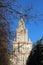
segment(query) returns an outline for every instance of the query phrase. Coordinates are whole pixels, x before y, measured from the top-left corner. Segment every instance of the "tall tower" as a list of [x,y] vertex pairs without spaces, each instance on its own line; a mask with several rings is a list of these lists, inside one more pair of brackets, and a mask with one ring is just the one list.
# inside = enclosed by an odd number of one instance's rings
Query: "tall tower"
[[17,30],[16,31],[16,42],[27,42],[28,40],[28,33],[27,35],[28,31],[25,29],[25,25],[24,22],[22,18],[20,18]]
[[15,55],[17,59],[16,60],[15,62],[15,58],[13,57],[14,60],[12,61],[17,63],[15,64],[19,65],[26,65],[26,62],[27,58],[29,55],[32,48],[32,42],[28,40],[28,31],[25,27],[25,25],[22,15],[22,14],[21,12],[20,19],[18,25],[18,27],[16,31],[16,36],[14,41],[13,42],[13,56]]

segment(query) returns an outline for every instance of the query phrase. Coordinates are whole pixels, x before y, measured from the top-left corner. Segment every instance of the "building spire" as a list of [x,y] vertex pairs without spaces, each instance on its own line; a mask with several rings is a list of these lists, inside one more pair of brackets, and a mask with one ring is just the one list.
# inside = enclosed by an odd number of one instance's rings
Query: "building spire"
[[22,18],[22,6],[20,6],[20,18]]
[[18,29],[20,27],[21,28],[25,28],[25,25],[22,14],[22,6],[20,6],[20,18],[18,26]]

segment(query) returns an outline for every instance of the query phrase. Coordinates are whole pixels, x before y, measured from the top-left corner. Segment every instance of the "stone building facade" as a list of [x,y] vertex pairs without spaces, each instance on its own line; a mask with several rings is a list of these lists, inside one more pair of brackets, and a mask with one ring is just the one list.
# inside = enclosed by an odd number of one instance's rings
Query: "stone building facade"
[[[22,17],[21,16],[18,24],[18,27],[16,31],[16,36],[13,42],[13,55],[11,55],[12,61],[13,64],[11,65],[26,65],[26,61],[29,55],[32,48],[32,43],[29,39],[28,41],[28,31],[25,27],[25,25],[24,21]],[[10,60],[11,60],[11,59],[10,58]]]

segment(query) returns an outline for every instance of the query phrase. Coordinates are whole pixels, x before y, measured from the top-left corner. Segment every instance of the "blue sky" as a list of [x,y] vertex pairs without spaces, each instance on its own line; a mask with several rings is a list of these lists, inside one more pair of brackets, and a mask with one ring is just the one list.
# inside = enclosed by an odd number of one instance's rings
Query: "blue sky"
[[[14,4],[11,2],[13,4],[12,7],[19,11],[20,11],[20,8],[18,8],[20,4],[21,6],[22,4],[22,13],[25,14],[23,13],[28,13],[28,15],[38,15],[37,18],[36,18],[32,20],[33,19],[25,20],[27,23],[25,23],[25,25],[28,30],[28,36],[34,44],[37,40],[39,40],[43,35],[43,0],[16,0],[18,1]],[[12,29],[15,30],[16,30],[16,29],[18,25],[19,17],[17,21],[16,19],[15,21],[14,16],[13,14],[11,17],[10,21],[14,22],[15,23]],[[23,11],[31,5],[32,3],[32,10],[28,11],[30,12],[27,12]],[[18,15],[16,16],[20,17],[20,15]],[[7,17],[10,18],[10,15]],[[18,7],[15,6],[16,4],[17,6]],[[12,16],[14,17],[12,19]],[[9,0],[10,1],[12,0]],[[28,24],[28,22],[29,22],[29,23]],[[7,1],[8,1],[8,0],[7,0]]]
[[[24,11],[23,10],[28,7],[28,6],[32,4],[33,9],[29,12],[31,13],[27,13],[33,15],[37,14],[41,16],[39,16],[35,19],[32,21],[30,18],[29,22],[31,23],[29,24],[30,23],[25,24],[27,29],[28,29],[28,36],[31,40],[33,43],[40,39],[43,35],[43,16],[40,15],[40,14],[43,14],[43,0],[17,0],[17,3],[15,3],[19,5],[20,3],[22,6],[22,13],[24,13]],[[26,21],[27,23],[28,21],[29,20]],[[18,20],[17,19],[17,21],[18,21]],[[15,24],[16,24],[16,23],[15,22]],[[16,28],[15,27],[15,29],[16,29]]]

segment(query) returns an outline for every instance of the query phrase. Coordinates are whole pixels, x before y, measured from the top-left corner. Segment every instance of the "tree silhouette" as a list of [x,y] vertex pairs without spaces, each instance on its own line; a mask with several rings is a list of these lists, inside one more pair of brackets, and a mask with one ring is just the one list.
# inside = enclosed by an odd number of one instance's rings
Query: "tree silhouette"
[[11,27],[11,23],[7,20],[5,13],[6,13],[6,8],[10,7],[9,6],[9,3],[8,6],[5,2],[4,4],[5,0],[4,1],[4,2],[2,1],[4,0],[0,1],[0,65],[9,65],[9,56],[10,58],[9,52],[10,54],[8,47],[11,42],[11,40],[12,40],[14,35],[12,35],[13,32],[12,31],[10,25]]
[[27,60],[26,65],[43,65],[43,43],[42,42],[43,38],[37,41],[35,46],[33,48],[30,54],[30,55]]

